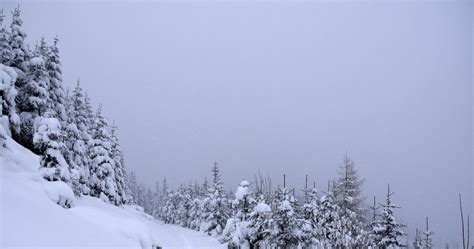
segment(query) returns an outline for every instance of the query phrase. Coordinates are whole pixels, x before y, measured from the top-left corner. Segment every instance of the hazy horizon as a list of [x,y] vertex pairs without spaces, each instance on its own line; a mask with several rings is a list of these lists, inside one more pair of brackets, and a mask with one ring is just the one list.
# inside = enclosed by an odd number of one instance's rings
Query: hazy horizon
[[[213,161],[220,163],[226,188],[234,190],[241,179],[251,180],[258,171],[271,176],[275,186],[282,181],[282,175],[286,173],[288,185],[301,189],[306,173],[320,190],[325,190],[327,181],[337,176],[337,168],[346,152],[356,162],[360,176],[365,178],[364,192],[369,202],[374,194],[382,202],[388,183],[395,193],[394,202],[404,208],[396,211],[401,221],[409,226],[406,230],[412,239],[415,228],[423,228],[425,217],[429,215],[437,247],[460,240],[457,194],[462,192],[466,210],[472,210],[472,4],[466,1],[381,3],[363,2],[234,2],[230,3],[202,2],[41,2],[20,1],[24,28],[28,35],[27,42],[32,45],[43,36],[50,42],[58,34],[64,82],[71,89],[78,78],[95,105],[103,104],[104,113],[117,124],[127,169],[135,171],[140,181],[151,187],[165,177],[172,186],[209,177]],[[6,25],[10,22],[10,11],[17,6],[18,1],[6,1],[1,6],[8,13]]]

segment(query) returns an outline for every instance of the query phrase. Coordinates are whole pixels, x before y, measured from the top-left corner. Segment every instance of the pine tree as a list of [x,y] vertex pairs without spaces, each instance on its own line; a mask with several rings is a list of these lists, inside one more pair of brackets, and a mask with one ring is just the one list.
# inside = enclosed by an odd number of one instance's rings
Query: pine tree
[[424,231],[423,232],[424,239],[422,241],[422,248],[425,249],[429,249],[433,248],[432,239],[433,234],[434,236],[434,232],[432,232],[429,228],[429,220],[427,216],[426,218],[426,230]]
[[78,79],[76,86],[68,100],[67,109],[67,115],[65,131],[66,131],[65,142],[68,152],[66,159],[71,168],[71,178],[74,192],[77,196],[90,194],[90,188],[88,184],[89,174],[90,159],[87,153],[87,146],[91,138],[87,131],[88,131],[88,127],[84,104],[84,96]]
[[265,203],[265,199],[263,194],[258,194],[256,197],[256,205],[251,213],[250,213],[248,229],[248,239],[250,248],[269,248],[270,246],[269,239],[270,241],[272,229],[274,225],[272,217],[273,216],[272,211],[270,206]]
[[388,192],[387,190],[386,200],[385,204],[379,204],[383,209],[381,219],[378,223],[373,229],[373,233],[375,240],[376,245],[381,248],[396,247],[404,247],[404,245],[399,241],[400,237],[404,235],[404,232],[400,228],[405,226],[397,222],[394,213],[394,208],[400,208],[392,203],[391,197],[394,193],[390,192],[390,186],[388,186]]
[[57,44],[59,40],[56,36],[53,43],[49,48],[45,48],[45,66],[49,76],[49,86],[48,90],[51,101],[51,109],[54,117],[58,118],[62,123],[67,119],[65,108],[65,97],[62,80],[62,73],[58,47]]
[[111,153],[111,130],[108,121],[103,117],[101,107],[99,107],[96,113],[93,128],[94,132],[92,135],[92,139],[89,145],[89,154],[91,159],[89,183],[91,190],[91,195],[94,196],[99,197],[117,205],[121,203],[121,200],[117,193],[117,185],[115,179],[114,165],[114,160],[110,157]]
[[117,191],[117,203],[124,204],[128,202],[129,196],[127,196],[126,183],[126,171],[124,165],[124,161],[123,154],[120,148],[118,138],[116,135],[116,126],[111,126],[110,147],[110,156],[114,163],[113,163],[115,175],[115,181],[117,188],[116,193]]
[[306,174],[305,186],[303,190],[304,200],[303,206],[301,211],[302,213],[301,221],[302,223],[301,227],[302,229],[302,239],[303,247],[309,247],[316,246],[320,243],[317,239],[319,230],[317,216],[318,216],[319,208],[320,203],[317,195],[317,191],[315,187],[311,188],[308,187],[308,177]]
[[3,20],[5,16],[3,14],[3,8],[0,12],[0,63],[6,65],[10,65],[10,61],[12,60],[13,56],[12,47],[11,47],[9,39],[10,39],[10,34],[3,24]]
[[62,181],[69,183],[70,178],[69,167],[61,152],[63,146],[61,130],[59,121],[55,118],[41,118],[35,123],[37,132],[34,135],[33,140],[34,144],[41,154],[41,161],[40,163],[41,167],[40,171],[45,179],[52,181]]
[[422,249],[422,243],[421,234],[419,230],[417,229],[416,228],[415,237],[413,244],[414,249]]
[[13,68],[0,64],[0,115],[1,113],[0,121],[0,125],[3,125],[4,129],[5,135],[11,135],[11,131],[18,133],[20,128],[20,119],[16,111],[16,105],[15,101],[17,94],[14,84],[17,78],[17,74]]
[[331,247],[337,247],[339,244],[338,238],[338,234],[340,229],[340,225],[339,220],[340,220],[339,213],[339,208],[336,202],[334,197],[335,187],[328,184],[328,190],[326,194],[321,197],[319,207],[316,218],[318,222],[318,234],[317,238],[320,242],[324,248]]
[[205,232],[211,235],[220,235],[222,232],[226,224],[226,222],[229,216],[228,211],[228,201],[225,195],[222,182],[219,168],[217,163],[214,163],[214,166],[212,170],[213,174],[213,181],[206,198],[204,199],[202,216],[203,215],[202,222],[200,230]]
[[10,26],[11,31],[10,38],[10,46],[12,50],[12,57],[8,66],[15,67],[25,72],[26,72],[27,67],[26,63],[29,59],[30,53],[25,43],[26,35],[22,28],[23,21],[21,19],[21,12],[18,6],[13,12],[12,22]]
[[249,238],[248,234],[249,218],[255,204],[255,200],[250,192],[249,185],[250,187],[249,181],[243,180],[238,187],[235,193],[235,198],[232,203],[232,216],[227,221],[225,228],[223,232],[223,236],[222,241],[229,242],[229,246],[239,247],[240,246],[249,246]]
[[50,110],[48,104],[50,100],[48,92],[49,78],[46,71],[43,59],[40,57],[33,57],[28,64],[28,69],[26,83],[19,87],[17,85],[18,93],[16,100],[17,107],[20,114],[21,125],[20,128],[20,133],[15,138],[18,142],[27,148],[37,153],[35,146],[34,147],[32,139],[35,131],[34,126],[35,120],[39,117],[50,117]]
[[272,205],[274,226],[271,235],[270,242],[273,247],[291,247],[296,246],[300,243],[301,235],[300,237],[301,232],[300,227],[298,214],[296,211],[296,200],[284,184],[284,187],[277,190]]
[[341,223],[341,238],[348,238],[344,240],[348,243],[343,246],[363,246],[366,239],[365,224],[366,220],[365,213],[365,209],[363,206],[363,200],[361,187],[364,181],[358,175],[355,164],[346,154],[340,167],[339,176],[336,184],[335,193],[335,199],[340,211],[339,216],[342,222]]

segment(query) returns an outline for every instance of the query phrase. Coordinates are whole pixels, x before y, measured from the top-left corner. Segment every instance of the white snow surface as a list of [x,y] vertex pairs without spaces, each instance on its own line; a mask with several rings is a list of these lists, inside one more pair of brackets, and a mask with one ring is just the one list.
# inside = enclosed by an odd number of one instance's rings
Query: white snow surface
[[[44,180],[39,173],[39,157],[15,142],[7,136],[7,148],[0,147],[0,248],[4,249],[13,248],[33,248],[38,249],[49,248],[86,249],[104,248],[151,249],[153,245],[165,248],[226,248],[221,244],[216,239],[192,230],[173,225],[167,225],[155,220],[150,216],[142,212],[140,208],[132,206],[117,207],[107,203],[98,198],[86,197],[75,199],[68,185],[58,182],[54,183]],[[74,198],[73,208],[65,209],[57,204],[59,197]]]

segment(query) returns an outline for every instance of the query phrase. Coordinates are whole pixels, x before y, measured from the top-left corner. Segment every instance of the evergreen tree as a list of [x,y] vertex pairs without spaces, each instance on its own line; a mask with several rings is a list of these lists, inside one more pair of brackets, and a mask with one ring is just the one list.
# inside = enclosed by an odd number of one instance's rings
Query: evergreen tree
[[3,8],[0,12],[0,63],[6,65],[10,65],[10,62],[13,58],[13,54],[9,39],[10,39],[10,34],[3,24],[3,20],[5,16],[3,14]]
[[111,129],[110,144],[110,156],[113,161],[114,170],[115,174],[115,181],[117,188],[116,190],[117,194],[117,203],[124,204],[128,202],[129,197],[127,196],[126,183],[126,171],[124,165],[124,161],[123,154],[120,148],[118,138],[116,135],[116,127],[112,125]]
[[375,240],[377,246],[381,248],[398,247],[404,247],[404,245],[399,241],[400,237],[404,235],[404,232],[400,228],[405,226],[397,222],[394,215],[394,208],[400,208],[392,203],[391,197],[394,193],[390,192],[390,188],[388,185],[388,189],[386,197],[386,204],[380,204],[383,209],[381,219],[375,227],[374,226],[373,232]]
[[364,245],[366,238],[365,224],[366,220],[365,213],[365,209],[363,206],[363,200],[361,187],[364,181],[358,175],[355,164],[346,154],[340,167],[339,176],[335,190],[335,200],[340,209],[339,217],[343,220],[341,230],[340,232],[345,234],[340,235],[350,244],[344,245],[351,247]]
[[429,249],[433,248],[432,239],[433,234],[434,236],[434,232],[432,232],[429,228],[429,220],[427,216],[426,219],[426,230],[422,232],[424,237],[422,241],[422,248],[425,249]]
[[16,105],[15,101],[17,94],[14,84],[17,78],[17,74],[13,68],[0,64],[0,121],[0,125],[4,126],[4,131],[6,135],[11,135],[11,131],[19,132],[20,126],[20,119],[16,111]]
[[94,132],[92,135],[92,139],[89,145],[90,146],[89,153],[91,159],[89,184],[91,189],[91,195],[105,199],[115,204],[120,204],[122,200],[118,195],[114,169],[114,160],[110,157],[111,153],[111,130],[108,121],[103,117],[101,107],[99,107],[96,113],[93,128]]
[[248,220],[255,204],[255,201],[249,190],[249,181],[243,180],[240,184],[235,194],[235,198],[232,203],[232,210],[233,214],[232,217],[227,220],[226,226],[223,232],[223,236],[222,240],[229,243],[230,246],[238,247],[241,246],[248,247],[249,243],[248,230],[249,222]]
[[45,48],[45,64],[46,69],[50,78],[48,91],[51,102],[51,109],[54,117],[58,118],[62,123],[67,119],[65,108],[65,97],[62,80],[62,73],[58,47],[57,44],[59,40],[56,36],[53,43],[49,48]]
[[61,137],[62,135],[59,121],[54,118],[41,118],[35,123],[37,132],[34,134],[33,141],[42,156],[40,164],[41,168],[40,170],[44,178],[50,181],[62,181],[69,183],[70,178],[69,167],[61,152],[63,145]]
[[317,195],[317,191],[315,187],[311,188],[308,187],[308,180],[306,175],[306,181],[305,186],[303,190],[304,197],[304,201],[303,206],[301,211],[302,213],[301,221],[302,223],[301,227],[302,231],[302,241],[303,247],[310,247],[319,245],[319,241],[317,239],[319,230],[317,217],[318,215],[320,203]]
[[272,211],[270,206],[265,203],[265,199],[263,194],[258,194],[256,198],[256,205],[251,213],[250,213],[248,229],[248,239],[250,248],[269,248],[270,246],[269,239],[270,241],[273,225],[274,227],[272,216],[273,216]]
[[26,37],[26,33],[23,31],[22,26],[23,22],[21,18],[21,12],[18,6],[14,10],[12,14],[12,22],[10,26],[11,33],[10,36],[10,46],[12,50],[12,57],[10,61],[9,66],[18,68],[24,72],[26,72],[27,67],[26,63],[29,59],[30,53],[26,45],[25,41]]
[[289,190],[285,187],[277,189],[272,205],[274,226],[271,235],[270,242],[272,246],[277,248],[284,247],[290,247],[297,246],[300,242],[301,237],[301,233],[298,215],[296,211],[296,200],[293,195],[291,195]]
[[213,181],[206,198],[204,199],[203,208],[202,218],[203,222],[202,222],[200,230],[205,232],[211,235],[220,235],[222,232],[226,224],[226,222],[229,216],[228,211],[228,201],[225,195],[222,182],[219,168],[217,163],[214,163],[214,166],[212,170],[213,174]]
[[69,152],[66,159],[71,168],[71,177],[74,193],[78,196],[83,194],[87,195],[90,194],[90,188],[88,184],[89,174],[90,176],[89,167],[91,162],[88,154],[87,153],[87,146],[91,138],[87,131],[88,131],[87,120],[84,104],[84,96],[78,79],[76,86],[68,100],[67,109],[67,117],[65,130],[66,130],[65,142],[67,149]]
[[338,239],[338,235],[340,227],[339,219],[339,208],[335,200],[334,193],[334,188],[336,187],[331,188],[330,184],[328,184],[328,190],[326,194],[321,197],[319,207],[316,218],[318,222],[318,234],[317,238],[320,242],[324,248],[331,247],[337,247],[339,243]]
[[416,228],[415,237],[413,244],[414,249],[422,249],[423,247],[422,243],[421,234],[419,230],[417,229]]
[[49,112],[50,110],[48,104],[50,100],[48,92],[49,78],[46,71],[43,59],[40,57],[33,57],[28,64],[27,82],[20,87],[17,86],[18,92],[16,100],[17,107],[20,113],[21,126],[20,127],[20,134],[15,137],[18,142],[27,148],[37,153],[35,146],[34,147],[32,139],[35,131],[34,126],[35,120],[39,117],[50,117]]

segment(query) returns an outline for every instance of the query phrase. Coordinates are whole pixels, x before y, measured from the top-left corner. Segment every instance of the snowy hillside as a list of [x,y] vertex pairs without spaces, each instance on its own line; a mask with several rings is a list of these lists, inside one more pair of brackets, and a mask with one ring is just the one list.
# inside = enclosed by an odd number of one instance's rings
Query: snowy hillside
[[[39,173],[39,157],[15,142],[7,135],[6,140],[6,148],[0,148],[0,234],[0,248],[14,248],[18,247],[39,248],[50,248],[54,247],[65,248],[150,248],[154,245],[166,248],[217,248],[222,247],[217,240],[198,232],[172,225],[165,225],[132,206],[119,207],[106,203],[99,198],[86,197],[76,200],[70,187],[61,181],[51,182],[45,180]],[[72,208],[66,209],[57,204],[72,203]]]

